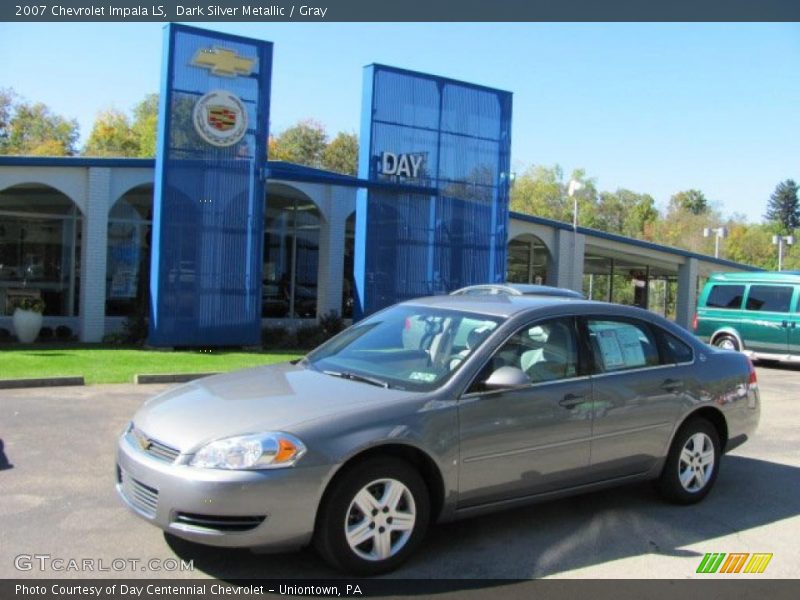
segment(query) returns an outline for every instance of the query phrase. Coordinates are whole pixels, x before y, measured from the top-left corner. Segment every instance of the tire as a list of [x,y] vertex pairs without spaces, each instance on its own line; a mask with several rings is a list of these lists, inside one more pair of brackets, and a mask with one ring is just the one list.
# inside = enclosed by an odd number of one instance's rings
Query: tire
[[356,465],[335,478],[325,495],[317,520],[314,537],[314,545],[325,561],[338,570],[361,575],[374,575],[394,570],[408,558],[420,544],[426,532],[430,517],[430,502],[428,489],[420,474],[407,462],[391,457],[375,457]]
[[713,346],[727,350],[737,351],[741,351],[740,345],[738,341],[734,336],[727,334],[722,334],[714,340]]
[[672,503],[686,505],[699,502],[710,492],[716,480],[719,471],[720,455],[720,444],[718,432],[711,423],[701,418],[694,418],[684,424],[675,436],[666,461],[658,482],[658,488],[663,497]]

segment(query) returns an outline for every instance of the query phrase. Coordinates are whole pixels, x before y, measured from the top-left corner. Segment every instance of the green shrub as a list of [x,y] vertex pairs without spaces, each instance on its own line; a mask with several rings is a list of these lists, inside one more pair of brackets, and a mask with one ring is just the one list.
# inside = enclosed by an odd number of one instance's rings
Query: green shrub
[[123,324],[123,330],[121,334],[121,343],[126,343],[131,344],[142,345],[147,339],[149,331],[149,319],[145,309],[138,308],[135,313],[127,317]]
[[59,340],[64,341],[69,341],[74,339],[75,337],[71,328],[65,325],[59,325],[55,330],[55,335]]
[[338,334],[346,328],[345,322],[336,310],[332,310],[320,318],[319,324],[323,331],[326,340]]
[[263,349],[292,349],[297,345],[296,337],[285,327],[278,326],[274,327],[266,327],[262,329],[261,337]]

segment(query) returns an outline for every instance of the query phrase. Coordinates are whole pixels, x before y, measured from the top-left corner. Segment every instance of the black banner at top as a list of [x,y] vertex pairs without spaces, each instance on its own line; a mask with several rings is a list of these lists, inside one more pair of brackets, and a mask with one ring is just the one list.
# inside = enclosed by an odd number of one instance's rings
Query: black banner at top
[[0,21],[41,22],[81,22],[126,21],[237,22],[253,21],[268,22],[512,22],[518,21],[647,22],[735,22],[758,21],[763,22],[800,21],[800,0],[393,0],[387,1],[365,0],[310,0],[306,3],[283,0],[4,0],[0,5]]

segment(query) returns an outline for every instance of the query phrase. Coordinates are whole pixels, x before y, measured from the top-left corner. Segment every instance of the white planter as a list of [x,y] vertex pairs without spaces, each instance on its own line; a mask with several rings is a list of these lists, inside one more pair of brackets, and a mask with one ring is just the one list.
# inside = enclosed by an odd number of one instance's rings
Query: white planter
[[43,317],[41,313],[33,311],[24,310],[17,308],[13,314],[12,321],[16,336],[21,343],[32,343],[38,336],[42,325]]

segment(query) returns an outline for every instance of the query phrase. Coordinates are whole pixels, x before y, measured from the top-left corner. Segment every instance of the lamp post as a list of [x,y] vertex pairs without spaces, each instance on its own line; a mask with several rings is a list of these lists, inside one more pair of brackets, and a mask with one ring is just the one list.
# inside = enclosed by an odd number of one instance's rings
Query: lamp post
[[793,245],[795,241],[795,237],[791,235],[786,236],[774,235],[772,239],[773,245],[778,245],[778,271],[782,271],[782,264],[783,248],[784,244],[789,246]]
[[578,215],[578,199],[574,192],[581,190],[586,186],[584,184],[574,179],[569,181],[567,192],[569,197],[573,199],[573,227],[574,231],[577,231]]
[[703,236],[706,238],[710,237],[713,234],[715,238],[715,258],[719,258],[720,244],[720,240],[727,237],[727,228],[724,227],[710,228],[707,227],[703,229]]

